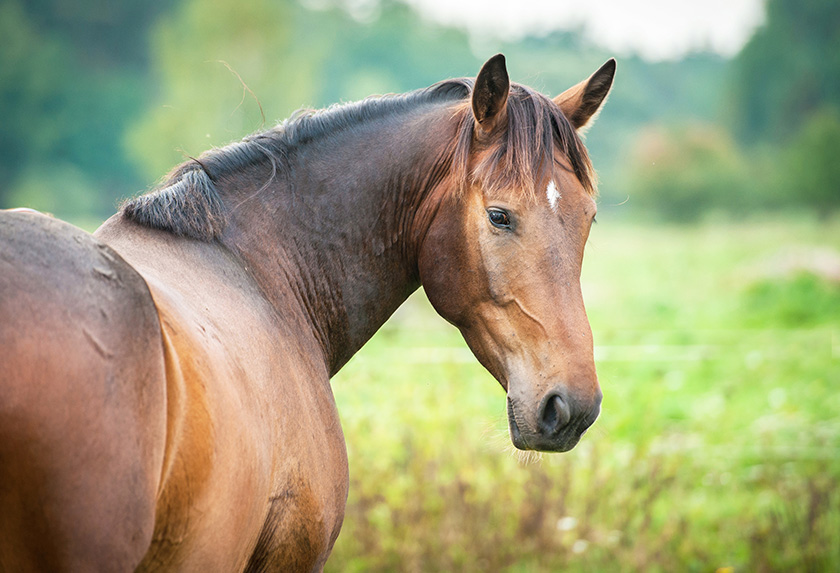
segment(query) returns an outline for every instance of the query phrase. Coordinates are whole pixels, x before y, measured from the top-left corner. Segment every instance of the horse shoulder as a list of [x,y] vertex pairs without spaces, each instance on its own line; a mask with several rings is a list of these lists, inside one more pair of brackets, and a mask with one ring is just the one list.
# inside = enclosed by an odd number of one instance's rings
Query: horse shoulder
[[153,230],[148,241],[140,235],[118,245],[144,274],[153,294],[162,326],[167,368],[168,422],[167,449],[154,543],[143,565],[151,570],[164,563],[182,566],[264,569],[307,570],[322,566],[337,536],[343,517],[349,480],[345,446],[325,364],[316,355],[315,341],[300,326],[300,317],[294,307],[280,313],[269,305],[256,286],[222,253],[215,253],[215,247],[170,239]]

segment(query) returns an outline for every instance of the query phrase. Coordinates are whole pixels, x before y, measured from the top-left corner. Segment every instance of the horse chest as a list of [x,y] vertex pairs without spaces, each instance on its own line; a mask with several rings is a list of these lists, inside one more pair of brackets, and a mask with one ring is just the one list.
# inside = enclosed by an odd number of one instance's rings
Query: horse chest
[[307,483],[292,484],[288,489],[270,497],[268,511],[264,524],[245,570],[250,571],[316,571],[322,568],[339,532],[344,512],[344,502],[336,499],[331,503],[321,497],[317,487]]
[[346,451],[335,404],[325,370],[309,365],[305,356],[286,345],[284,352],[251,330],[252,351],[249,374],[224,367],[224,350],[213,345],[210,327],[177,334],[165,327],[173,416],[170,420],[170,462],[163,485],[155,540],[146,561],[150,569],[161,568],[266,571],[320,571],[338,534],[343,517],[348,487],[348,473]]
[[290,570],[301,571],[318,570],[322,568],[337,537],[343,520],[349,482],[346,449],[330,395],[330,408],[325,408],[327,416],[303,415],[297,418],[296,431],[286,431],[300,434],[299,438],[280,448],[281,455],[271,493],[266,502],[267,510],[265,520],[245,571]]

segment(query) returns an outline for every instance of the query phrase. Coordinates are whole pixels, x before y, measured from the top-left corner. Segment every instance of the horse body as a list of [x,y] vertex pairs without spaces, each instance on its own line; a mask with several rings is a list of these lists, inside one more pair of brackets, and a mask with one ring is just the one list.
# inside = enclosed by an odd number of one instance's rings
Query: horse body
[[[141,567],[153,570],[163,566],[189,570],[241,570],[249,563],[278,561],[291,570],[310,570],[322,564],[338,533],[347,493],[347,463],[343,438],[329,383],[329,375],[312,332],[303,326],[303,311],[288,303],[282,313],[270,305],[243,263],[218,243],[176,240],[164,232],[142,228],[118,216],[99,229],[97,237],[114,246],[146,279],[160,317],[166,374],[168,424],[154,539]],[[305,547],[296,541],[307,539]]]
[[[583,149],[573,132],[587,123],[609,90],[614,67],[607,66],[554,102],[518,86],[514,101],[502,58],[486,63],[476,82],[452,81],[394,102],[376,100],[298,120],[180,166],[160,190],[131,201],[91,237],[66,224],[32,214],[6,214],[0,229],[0,310],[13,321],[0,328],[2,358],[15,367],[1,381],[0,440],[0,544],[0,568],[187,570],[321,570],[340,530],[348,488],[347,453],[329,380],[422,282],[436,310],[460,329],[475,354],[507,390],[512,440],[521,449],[569,450],[597,415],[600,399],[578,279],[583,248],[594,211]],[[47,429],[31,439],[21,431],[20,418]],[[25,483],[46,466],[50,480]],[[33,320],[19,310],[45,304]],[[50,551],[35,551],[45,538]],[[528,261],[510,273],[509,264]]]
[[157,313],[144,280],[114,250],[72,226],[36,213],[0,213],[0,418],[0,571],[61,570],[129,569],[137,565],[153,533],[156,495],[163,458],[166,427],[166,404],[163,357]]

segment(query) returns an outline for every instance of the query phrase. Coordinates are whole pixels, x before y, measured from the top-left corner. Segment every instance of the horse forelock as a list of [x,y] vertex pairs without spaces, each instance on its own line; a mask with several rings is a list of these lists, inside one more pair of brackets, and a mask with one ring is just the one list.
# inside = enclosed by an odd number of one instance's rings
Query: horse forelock
[[537,183],[549,175],[556,162],[555,154],[559,151],[569,164],[559,163],[562,168],[573,172],[590,196],[597,196],[597,178],[586,149],[576,131],[554,102],[547,97],[525,86],[512,84],[507,103],[508,126],[487,144],[488,148],[482,161],[470,168],[470,156],[474,147],[476,123],[467,104],[461,112],[461,122],[453,164],[462,189],[467,185],[477,183],[491,192],[503,188],[518,189],[535,197],[538,190]]

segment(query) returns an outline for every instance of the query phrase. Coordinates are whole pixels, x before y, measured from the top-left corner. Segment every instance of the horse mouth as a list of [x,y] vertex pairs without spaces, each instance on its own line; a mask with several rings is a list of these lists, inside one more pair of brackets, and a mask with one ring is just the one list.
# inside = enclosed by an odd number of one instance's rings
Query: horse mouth
[[517,449],[524,450],[530,450],[526,442],[523,437],[518,424],[517,424],[512,402],[509,397],[507,400],[507,410],[510,434],[512,443]]

